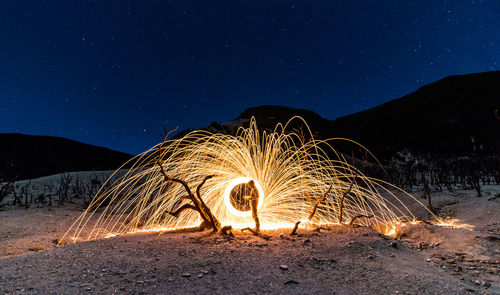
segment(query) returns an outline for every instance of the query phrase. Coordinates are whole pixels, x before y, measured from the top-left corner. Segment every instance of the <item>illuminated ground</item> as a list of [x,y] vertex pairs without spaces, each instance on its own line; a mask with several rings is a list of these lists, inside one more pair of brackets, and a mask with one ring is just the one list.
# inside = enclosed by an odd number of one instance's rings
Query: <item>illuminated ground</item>
[[[498,236],[500,229],[500,199],[487,200],[500,190],[499,186],[489,186],[484,197],[476,199],[473,192],[457,190],[452,192],[434,193],[435,206],[453,217],[475,226],[473,230],[418,226],[406,228],[398,240],[382,236],[368,228],[335,227],[330,230],[318,232],[299,230],[300,235],[290,239],[288,230],[270,232],[272,238],[269,242],[250,235],[238,233],[235,239],[229,240],[219,236],[208,237],[201,242],[194,240],[202,233],[136,234],[58,247],[54,246],[52,240],[62,235],[67,227],[81,212],[77,204],[59,208],[19,209],[5,208],[0,213],[0,283],[0,293],[48,293],[71,294],[84,292],[175,293],[179,294],[202,293],[257,293],[380,294],[467,294],[474,289],[476,293],[496,294],[500,292],[499,266],[500,254]],[[280,265],[287,265],[287,270],[280,269]],[[396,243],[397,249],[389,244]]]

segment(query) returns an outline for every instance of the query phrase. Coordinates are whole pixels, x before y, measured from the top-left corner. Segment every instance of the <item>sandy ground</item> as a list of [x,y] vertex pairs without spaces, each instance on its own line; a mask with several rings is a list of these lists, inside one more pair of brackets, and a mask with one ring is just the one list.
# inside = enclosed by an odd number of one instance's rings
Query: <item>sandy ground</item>
[[216,235],[196,241],[203,233],[195,232],[159,233],[142,233],[57,247],[53,241],[61,236],[82,211],[82,206],[77,204],[28,209],[6,206],[0,209],[0,293],[70,294],[85,293],[179,294],[208,293],[260,294],[264,293],[285,294],[500,294],[500,198],[493,197],[500,192],[500,186],[487,186],[483,197],[477,198],[472,191],[433,192],[433,204],[442,214],[474,227],[464,228],[447,228],[424,224],[404,226],[396,238],[383,236],[369,228],[353,228],[338,226],[318,231],[299,229],[299,236],[289,236],[290,229],[267,232],[273,238],[266,240],[236,231],[234,239]]

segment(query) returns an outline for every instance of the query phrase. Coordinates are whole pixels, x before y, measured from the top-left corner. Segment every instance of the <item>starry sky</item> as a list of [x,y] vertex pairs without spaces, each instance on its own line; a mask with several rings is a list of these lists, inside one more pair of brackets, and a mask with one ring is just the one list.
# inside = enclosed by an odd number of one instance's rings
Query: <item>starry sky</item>
[[164,124],[168,120],[167,127],[191,128],[204,127],[214,121],[223,122],[235,119],[245,108],[267,104],[309,109],[329,119],[364,110],[409,93],[424,85],[450,75],[500,70],[500,1],[440,1],[436,0],[394,1],[154,1],[6,1],[0,3],[0,132],[17,132],[29,134],[60,136],[135,154],[145,150],[160,140]]

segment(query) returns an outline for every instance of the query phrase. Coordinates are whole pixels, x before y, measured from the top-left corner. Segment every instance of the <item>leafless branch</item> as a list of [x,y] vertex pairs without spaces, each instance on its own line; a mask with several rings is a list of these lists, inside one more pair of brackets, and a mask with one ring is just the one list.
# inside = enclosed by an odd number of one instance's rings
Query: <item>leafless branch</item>
[[330,185],[330,186],[326,192],[324,193],[322,197],[317,200],[316,201],[313,206],[313,208],[309,215],[308,219],[311,220],[315,214],[317,209],[317,207],[320,203],[324,201],[328,193],[331,191],[332,185]]
[[339,224],[343,224],[342,221],[343,209],[345,197],[349,194],[356,180],[358,175],[356,173],[348,189],[342,196],[340,202],[339,220]]
[[349,226],[350,226],[354,225],[354,221],[358,220],[356,219],[365,218],[372,218],[375,216],[373,215],[367,215],[361,214],[359,215],[358,215],[352,218],[349,224]]

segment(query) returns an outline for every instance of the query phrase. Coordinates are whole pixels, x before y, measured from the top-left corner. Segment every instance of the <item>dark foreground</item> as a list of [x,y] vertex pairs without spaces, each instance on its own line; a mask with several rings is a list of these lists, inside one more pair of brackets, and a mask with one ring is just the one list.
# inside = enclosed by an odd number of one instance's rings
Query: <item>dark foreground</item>
[[279,231],[273,232],[273,238],[268,241],[248,235],[237,234],[235,240],[213,235],[199,242],[195,240],[201,233],[138,234],[69,245],[45,251],[4,258],[0,259],[0,293],[74,294],[85,292],[99,293],[176,294],[213,293],[254,294],[258,293],[335,294],[466,294],[473,290],[482,290],[447,269],[439,268],[426,260],[428,254],[404,247],[401,242],[380,235],[370,229],[335,227],[331,231],[317,232],[310,231],[290,239],[287,234],[279,238]]
[[[22,209],[15,207],[0,207],[0,294],[77,294],[84,293],[179,294],[365,294],[500,294],[500,202],[498,185],[485,188],[485,197],[476,198],[473,192],[458,190],[433,194],[433,204],[445,216],[459,219],[461,224],[468,224],[469,228],[446,228],[424,224],[407,226],[400,231],[397,239],[384,236],[368,228],[352,228],[345,226],[337,226],[319,232],[301,229],[298,236],[290,236],[290,229],[266,232],[272,236],[269,241],[236,231],[236,237],[231,239],[218,235],[207,237],[198,242],[196,238],[207,233],[143,233],[57,247],[52,241],[60,237],[82,211],[77,205],[59,207]],[[418,214],[418,205],[413,211]]]

